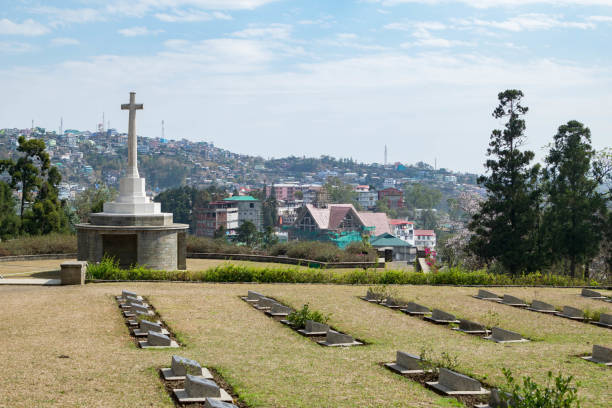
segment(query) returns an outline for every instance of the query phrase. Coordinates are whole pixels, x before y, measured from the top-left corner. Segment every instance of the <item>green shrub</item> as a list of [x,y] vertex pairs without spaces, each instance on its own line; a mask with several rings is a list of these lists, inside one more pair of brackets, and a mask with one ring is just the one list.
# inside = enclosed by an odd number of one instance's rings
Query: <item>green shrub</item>
[[[257,267],[227,263],[202,271],[159,271],[138,267],[126,270],[122,270],[108,260],[104,260],[100,263],[88,265],[88,279],[113,280],[157,280],[180,281],[217,282],[297,283],[367,284],[372,285],[407,284],[418,285],[542,285],[577,286],[584,285],[585,281],[564,276],[552,278],[548,275],[532,274],[519,276],[495,275],[482,271],[471,272],[455,268],[435,274],[425,274],[416,272],[387,270],[383,271],[356,269],[348,272],[329,269],[302,269],[292,266],[266,267]],[[596,282],[585,282],[592,286]]]
[[65,254],[77,252],[77,242],[76,235],[70,234],[51,233],[51,234],[36,236],[27,236],[0,242],[0,256],[34,255],[47,254]]
[[524,377],[521,385],[515,381],[510,370],[503,368],[502,370],[506,379],[506,387],[501,389],[509,395],[501,394],[501,398],[510,406],[514,408],[564,408],[581,407],[577,395],[577,387],[570,386],[573,376],[564,377],[560,372],[555,378],[549,370],[547,384],[543,386],[537,384],[529,377]]
[[329,321],[329,315],[324,315],[322,312],[310,309],[308,304],[304,304],[302,308],[293,312],[287,316],[287,320],[292,323],[293,327],[297,329],[301,329],[305,327],[306,320],[311,320],[317,322],[325,324]]

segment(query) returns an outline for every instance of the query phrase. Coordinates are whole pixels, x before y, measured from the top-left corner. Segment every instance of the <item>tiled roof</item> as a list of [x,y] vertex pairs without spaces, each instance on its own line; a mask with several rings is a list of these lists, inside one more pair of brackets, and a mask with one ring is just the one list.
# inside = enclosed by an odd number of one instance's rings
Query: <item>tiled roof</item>
[[435,232],[432,230],[415,230],[414,233],[415,236],[435,236]]
[[386,214],[381,212],[374,213],[370,212],[359,212],[359,215],[365,226],[371,227],[375,227],[374,234],[379,235],[385,233],[391,233],[390,229],[388,219]]
[[392,225],[403,225],[414,224],[414,222],[410,221],[403,220],[399,219],[393,219],[388,222]]

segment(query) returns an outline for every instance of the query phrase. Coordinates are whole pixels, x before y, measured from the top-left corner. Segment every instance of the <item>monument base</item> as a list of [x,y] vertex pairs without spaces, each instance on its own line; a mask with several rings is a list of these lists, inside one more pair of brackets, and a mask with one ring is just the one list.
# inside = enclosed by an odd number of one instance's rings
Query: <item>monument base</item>
[[[110,222],[113,218],[117,221],[115,225],[102,225],[90,223],[76,225],[78,247],[77,260],[92,263],[96,263],[101,261],[105,255],[112,257],[118,261],[121,268],[129,268],[137,265],[157,270],[186,270],[186,233],[189,225],[172,223],[168,225],[127,225],[130,218],[139,218],[134,215],[126,215],[125,219],[114,215],[103,219]],[[136,220],[136,224],[142,224],[144,220]]]

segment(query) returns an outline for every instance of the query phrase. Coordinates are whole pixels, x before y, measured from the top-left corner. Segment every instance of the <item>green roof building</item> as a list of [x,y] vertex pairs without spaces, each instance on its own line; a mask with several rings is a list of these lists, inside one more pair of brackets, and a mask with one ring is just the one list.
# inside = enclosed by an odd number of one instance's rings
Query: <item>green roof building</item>
[[259,232],[263,231],[263,224],[262,205],[261,201],[251,196],[232,196],[222,201],[234,203],[238,209],[238,216],[239,226],[243,224],[246,220],[252,222],[256,227]]

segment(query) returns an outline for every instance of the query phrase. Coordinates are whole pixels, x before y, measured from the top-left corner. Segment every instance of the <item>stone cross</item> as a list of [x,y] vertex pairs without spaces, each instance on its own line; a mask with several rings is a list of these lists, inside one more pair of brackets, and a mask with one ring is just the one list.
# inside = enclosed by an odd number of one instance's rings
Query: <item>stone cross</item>
[[128,162],[127,177],[134,178],[138,178],[139,176],[137,165],[137,146],[136,125],[135,120],[136,114],[136,110],[143,110],[143,104],[135,104],[135,92],[130,92],[130,102],[127,104],[122,104],[120,109],[129,111],[128,143]]

